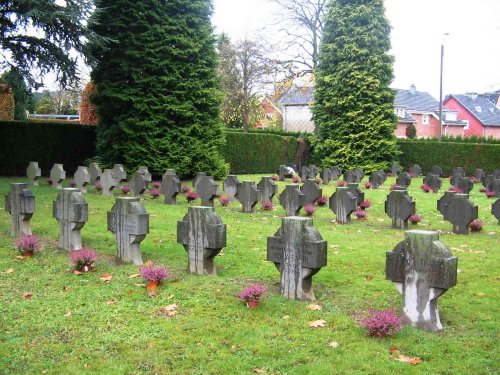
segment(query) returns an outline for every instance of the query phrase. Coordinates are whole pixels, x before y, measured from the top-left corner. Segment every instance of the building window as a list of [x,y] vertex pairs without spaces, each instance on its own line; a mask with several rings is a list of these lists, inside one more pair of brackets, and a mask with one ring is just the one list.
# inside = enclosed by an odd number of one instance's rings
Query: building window
[[422,124],[427,125],[429,124],[429,115],[427,114],[423,114],[422,117]]
[[468,130],[469,128],[469,120],[465,120],[463,121],[467,124],[464,126],[464,130]]

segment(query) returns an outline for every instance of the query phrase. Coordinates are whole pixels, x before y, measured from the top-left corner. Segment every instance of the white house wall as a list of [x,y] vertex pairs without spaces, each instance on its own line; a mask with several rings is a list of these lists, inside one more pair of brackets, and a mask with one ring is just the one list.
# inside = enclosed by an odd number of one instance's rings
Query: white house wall
[[284,130],[289,131],[293,131],[314,132],[314,124],[312,120],[312,114],[311,110],[309,106],[285,106],[283,112],[284,116],[283,125]]

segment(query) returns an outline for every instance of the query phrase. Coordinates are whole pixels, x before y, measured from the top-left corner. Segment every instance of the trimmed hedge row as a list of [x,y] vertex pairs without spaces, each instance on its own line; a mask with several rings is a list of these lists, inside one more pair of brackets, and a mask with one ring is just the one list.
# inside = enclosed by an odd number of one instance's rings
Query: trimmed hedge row
[[453,167],[462,166],[468,175],[472,175],[476,168],[480,168],[484,169],[486,173],[492,173],[494,169],[500,168],[500,144],[494,144],[449,143],[432,141],[424,142],[420,141],[398,140],[398,144],[402,153],[400,156],[400,164],[407,170],[415,163],[419,164],[422,168],[424,173],[429,172],[433,165],[440,165],[445,176],[451,174]]
[[62,163],[67,173],[72,174],[83,161],[96,155],[95,143],[96,137],[96,126],[84,126],[79,124],[40,122],[33,122],[1,121],[0,126],[0,175],[25,175],[27,167],[30,161],[37,161],[42,171],[42,175],[48,176],[54,163]]

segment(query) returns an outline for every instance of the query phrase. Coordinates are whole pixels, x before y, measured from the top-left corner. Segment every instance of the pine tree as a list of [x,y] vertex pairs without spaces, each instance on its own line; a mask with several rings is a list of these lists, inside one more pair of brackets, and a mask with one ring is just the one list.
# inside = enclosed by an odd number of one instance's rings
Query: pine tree
[[90,26],[99,36],[113,38],[106,48],[95,47],[91,50],[98,62],[91,75],[92,80],[97,86],[97,93],[90,98],[96,104],[99,117],[97,146],[99,155],[104,165],[122,163],[132,169],[140,165],[148,166],[154,175],[158,175],[168,168],[174,168],[183,177],[193,176],[197,171],[204,171],[218,178],[223,177],[229,169],[219,153],[224,140],[219,114],[221,101],[217,71],[217,59],[210,21],[212,9],[210,0],[148,0],[140,1],[128,0],[96,1],[97,10]]
[[393,58],[388,53],[390,46],[390,26],[384,14],[383,0],[330,0],[320,51],[319,64],[316,74],[317,83],[313,113],[316,130],[316,138],[314,144],[314,152],[324,166],[339,164],[345,169],[359,167],[367,171],[387,168],[390,162],[396,159],[398,151],[394,134],[396,119],[393,111],[394,91],[388,87],[393,78]]

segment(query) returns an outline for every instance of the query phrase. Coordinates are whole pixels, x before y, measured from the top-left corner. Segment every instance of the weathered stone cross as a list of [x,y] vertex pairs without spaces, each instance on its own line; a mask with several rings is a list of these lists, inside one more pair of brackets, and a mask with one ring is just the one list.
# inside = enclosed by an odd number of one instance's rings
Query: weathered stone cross
[[174,169],[167,169],[162,176],[161,191],[165,198],[164,203],[167,204],[172,205],[176,204],[176,198],[178,194],[181,190],[181,183],[179,178],[176,173]]
[[352,221],[350,215],[356,210],[358,203],[357,197],[350,191],[348,187],[337,187],[335,192],[329,199],[329,206],[331,210],[335,213],[337,223],[344,224],[348,224]]
[[243,183],[239,186],[237,194],[237,198],[242,205],[242,212],[247,213],[251,213],[255,212],[255,207],[259,199],[260,192],[257,188],[254,181],[243,181]]
[[88,206],[82,193],[76,188],[62,188],[54,202],[53,200],[53,217],[56,218],[60,228],[60,234],[58,248],[67,251],[79,250],[81,247],[81,235],[80,231],[88,220]]
[[27,187],[27,184],[23,183],[10,183],[10,192],[5,197],[5,210],[11,214],[11,237],[20,237],[32,234],[30,220],[35,210],[35,198],[32,193]]
[[38,162],[30,162],[27,168],[26,172],[30,185],[34,186],[38,186],[38,178],[41,177],[41,170],[39,167]]
[[279,201],[281,206],[286,210],[286,216],[293,216],[297,215],[304,204],[305,195],[301,191],[296,185],[286,185],[285,189],[279,197]]
[[273,198],[278,191],[278,187],[276,183],[272,179],[272,177],[266,176],[264,176],[257,185],[257,187],[260,192],[260,194],[261,202],[265,202],[268,201],[272,202]]
[[385,212],[392,220],[392,228],[406,229],[408,224],[408,218],[416,212],[416,204],[414,200],[410,197],[405,189],[396,189],[389,194],[385,203]]

